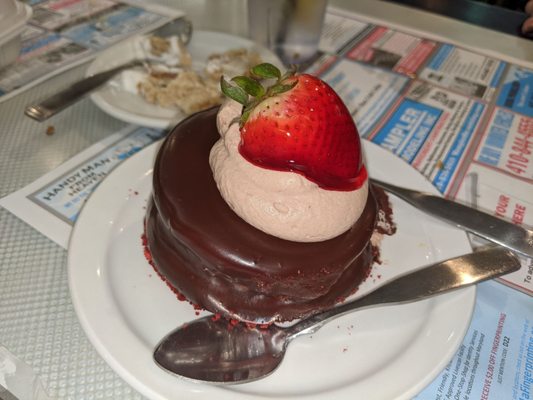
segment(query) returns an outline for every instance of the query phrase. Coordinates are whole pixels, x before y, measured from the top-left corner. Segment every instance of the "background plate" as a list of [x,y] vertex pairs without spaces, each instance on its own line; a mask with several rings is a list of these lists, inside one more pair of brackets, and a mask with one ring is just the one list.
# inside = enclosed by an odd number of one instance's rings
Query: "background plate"
[[[147,102],[139,95],[133,94],[131,90],[127,90],[121,80],[119,74],[102,87],[92,92],[91,99],[101,110],[116,118],[129,123],[155,128],[167,128],[173,126],[187,115],[177,109],[164,108]],[[192,57],[193,67],[197,70],[202,70],[208,57],[214,53],[221,53],[231,49],[245,48],[259,53],[264,61],[281,66],[281,61],[269,50],[241,37],[219,32],[201,31],[194,31],[190,42],[187,47]],[[87,70],[86,77],[137,58],[138,50],[136,44],[142,37],[136,36],[104,51],[96,57]]]

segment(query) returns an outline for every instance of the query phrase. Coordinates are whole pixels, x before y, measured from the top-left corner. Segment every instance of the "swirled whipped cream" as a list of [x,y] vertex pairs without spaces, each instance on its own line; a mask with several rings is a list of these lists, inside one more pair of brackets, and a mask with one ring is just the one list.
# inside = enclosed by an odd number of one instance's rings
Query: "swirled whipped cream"
[[359,189],[352,191],[325,190],[298,173],[272,170],[255,166],[242,157],[238,149],[240,141],[239,119],[242,111],[242,105],[232,100],[227,100],[221,107],[217,116],[217,127],[221,137],[213,147],[210,154],[210,165],[218,188],[223,198],[236,214],[253,226],[271,235],[287,240],[302,242],[317,242],[333,238],[345,232],[357,221],[364,209],[368,195],[368,180]]

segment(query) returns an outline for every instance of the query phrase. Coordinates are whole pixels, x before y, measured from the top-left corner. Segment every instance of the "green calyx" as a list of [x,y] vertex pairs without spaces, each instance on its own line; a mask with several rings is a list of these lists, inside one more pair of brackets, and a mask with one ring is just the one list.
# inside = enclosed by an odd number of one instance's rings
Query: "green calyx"
[[[268,63],[263,63],[250,68],[250,76],[236,76],[229,82],[222,77],[220,81],[221,89],[224,95],[236,101],[244,106],[242,115],[240,119],[240,127],[244,125],[253,109],[260,103],[267,98],[289,91],[297,84],[298,80],[292,80],[288,83],[287,80],[295,75],[296,70],[292,68],[283,75],[279,69],[273,65]],[[275,82],[266,88],[262,85],[261,81],[275,79]]]

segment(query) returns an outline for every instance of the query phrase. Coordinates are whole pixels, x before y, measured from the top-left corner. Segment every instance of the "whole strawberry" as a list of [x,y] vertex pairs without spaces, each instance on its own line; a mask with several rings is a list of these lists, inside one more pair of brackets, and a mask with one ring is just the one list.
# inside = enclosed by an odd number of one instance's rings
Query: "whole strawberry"
[[[292,70],[282,76],[280,71],[273,65],[265,63],[258,65],[251,69],[251,77],[240,76],[232,78],[233,86],[221,77],[221,87],[224,94],[244,105],[240,123],[241,139],[239,150],[242,156],[254,165],[275,170],[290,171],[301,174],[324,189],[348,191],[357,189],[367,180],[367,173],[362,161],[360,138],[353,119],[343,102],[331,87],[317,77],[307,74],[295,74]],[[265,89],[259,81],[265,79],[275,79],[274,84]]]

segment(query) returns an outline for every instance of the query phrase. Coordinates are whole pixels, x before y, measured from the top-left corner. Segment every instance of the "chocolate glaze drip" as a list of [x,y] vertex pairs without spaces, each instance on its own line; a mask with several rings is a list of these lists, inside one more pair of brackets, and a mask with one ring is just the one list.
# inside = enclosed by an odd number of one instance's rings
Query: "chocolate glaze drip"
[[262,322],[285,321],[303,317],[330,307],[354,292],[368,274],[373,262],[373,251],[369,242],[376,223],[377,205],[375,195],[372,189],[361,218],[349,231],[333,239],[315,243],[302,243],[283,240],[264,233],[245,222],[232,211],[220,195],[212,176],[208,160],[210,149],[219,138],[216,123],[217,108],[193,115],[178,125],[169,135],[162,145],[155,162],[153,184],[153,197],[149,204],[146,221],[146,239],[154,266],[165,280],[193,303],[215,313],[245,321]]

